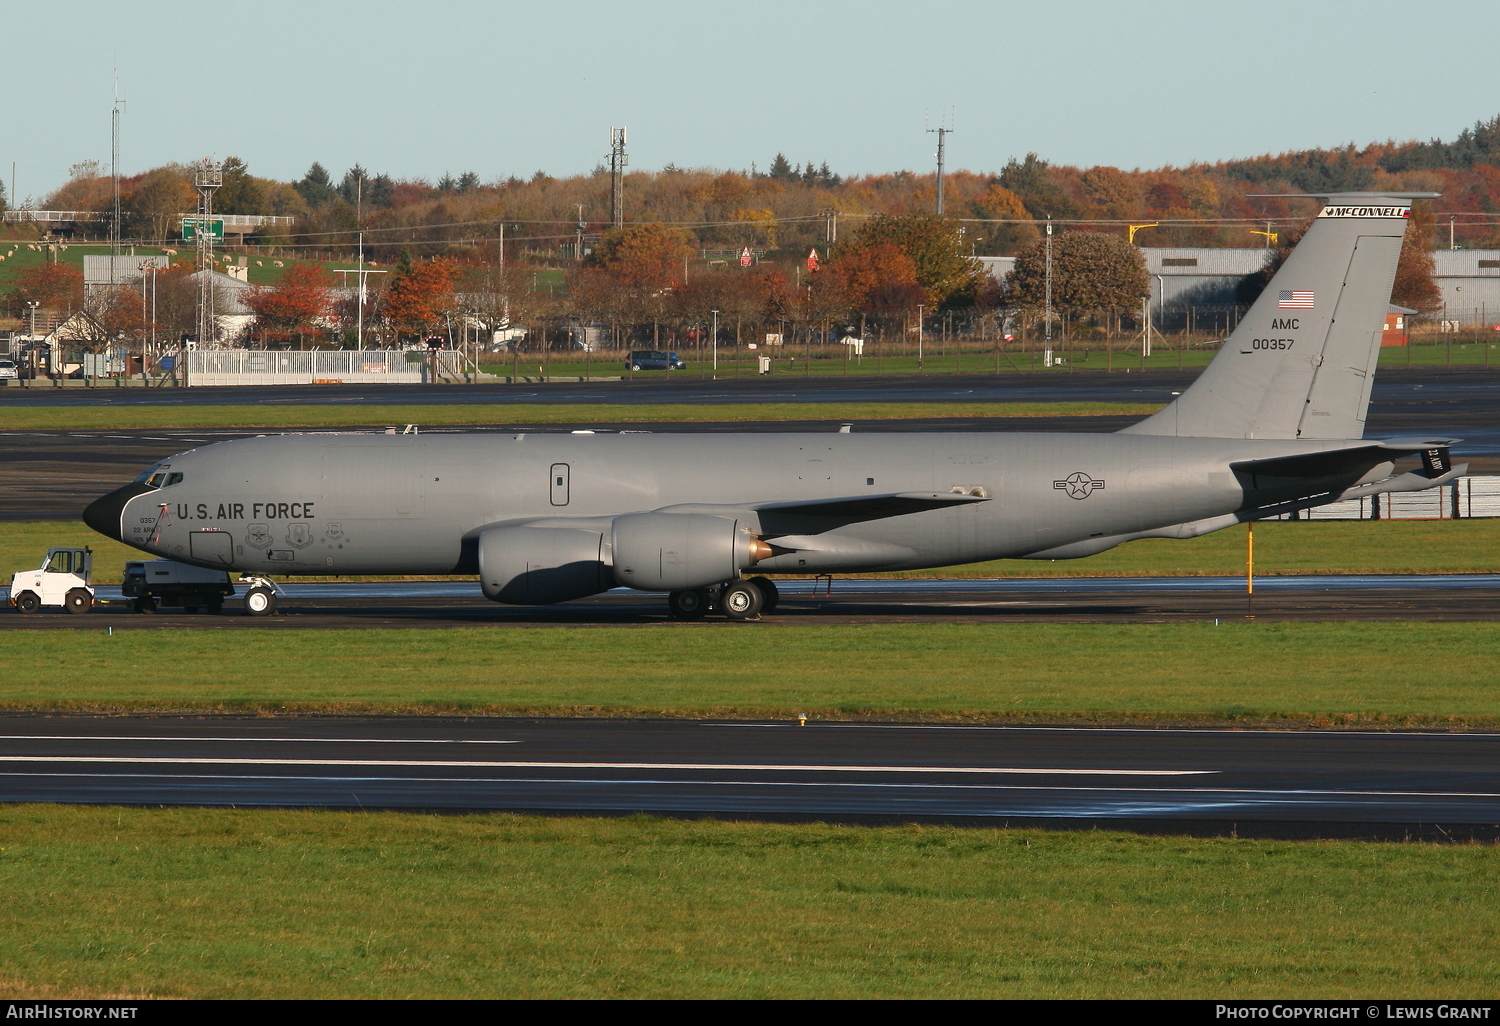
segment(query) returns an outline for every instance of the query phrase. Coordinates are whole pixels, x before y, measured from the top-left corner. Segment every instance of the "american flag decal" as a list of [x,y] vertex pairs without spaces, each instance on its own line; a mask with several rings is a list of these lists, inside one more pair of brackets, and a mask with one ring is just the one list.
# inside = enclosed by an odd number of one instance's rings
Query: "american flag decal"
[[1278,294],[1278,309],[1299,309],[1310,310],[1314,309],[1314,290],[1281,290]]

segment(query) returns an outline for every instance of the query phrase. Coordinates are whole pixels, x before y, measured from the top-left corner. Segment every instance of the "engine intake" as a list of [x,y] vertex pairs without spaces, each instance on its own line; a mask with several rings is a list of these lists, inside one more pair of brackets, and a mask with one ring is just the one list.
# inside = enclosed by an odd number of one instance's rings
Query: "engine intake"
[[603,549],[604,540],[602,532],[584,529],[511,526],[488,529],[478,536],[478,554],[481,585],[486,598],[508,604],[551,604],[601,593],[614,585]]

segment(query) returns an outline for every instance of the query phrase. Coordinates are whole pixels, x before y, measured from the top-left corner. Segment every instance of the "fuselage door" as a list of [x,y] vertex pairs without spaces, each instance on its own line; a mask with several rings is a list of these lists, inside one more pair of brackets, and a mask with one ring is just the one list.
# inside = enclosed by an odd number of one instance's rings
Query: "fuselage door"
[[560,463],[551,465],[550,489],[551,503],[554,506],[566,506],[569,502],[570,480],[569,464]]

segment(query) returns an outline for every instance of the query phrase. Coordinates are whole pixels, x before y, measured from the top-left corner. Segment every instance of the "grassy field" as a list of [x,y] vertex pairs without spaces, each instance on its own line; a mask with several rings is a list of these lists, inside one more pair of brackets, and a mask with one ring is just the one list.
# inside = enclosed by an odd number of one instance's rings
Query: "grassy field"
[[843,421],[938,418],[1148,415],[1160,408],[1154,404],[1126,403],[862,403],[630,404],[536,404],[506,403],[403,406],[399,405],[111,406],[6,407],[0,392],[0,430],[69,430],[179,428],[282,428],[404,425],[412,422],[424,426],[730,422],[813,421],[836,423]]
[[0,809],[0,994],[12,999],[148,996],[199,998],[786,998],[1172,998],[1491,997],[1500,990],[1496,957],[1500,852],[1495,846],[1220,840],[924,827],[873,828],[626,819],[547,819],[501,815],[447,817],[377,813],[13,806]]
[[[1267,522],[1255,527],[1257,575],[1381,573],[1451,573],[1500,572],[1500,519],[1430,521],[1379,521]],[[1191,540],[1142,539],[1085,559],[1056,561],[1004,560],[890,575],[898,577],[970,577],[1231,576],[1244,574],[1245,529],[1233,528]],[[88,545],[94,549],[97,583],[118,584],[125,560],[143,558],[144,554],[101,536],[77,522],[8,522],[0,536],[0,584],[7,584],[13,572],[37,567],[48,546]]]
[[[1082,720],[1106,722],[1180,720],[1223,722],[1493,724],[1500,721],[1500,623],[1455,623],[1409,628],[1375,623],[1253,623],[1227,618],[1220,624],[885,624],[857,626],[778,622],[557,629],[545,627],[325,631],[317,630],[166,631],[137,629],[129,618],[86,631],[25,631],[11,618],[6,669],[0,684],[0,710],[416,712],[774,716]],[[266,657],[225,659],[232,652],[266,653]]]

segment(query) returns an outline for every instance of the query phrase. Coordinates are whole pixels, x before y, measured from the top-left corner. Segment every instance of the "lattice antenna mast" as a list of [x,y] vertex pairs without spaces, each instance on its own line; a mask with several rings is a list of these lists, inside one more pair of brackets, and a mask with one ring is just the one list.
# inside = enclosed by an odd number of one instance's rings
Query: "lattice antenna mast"
[[626,127],[610,128],[610,143],[609,168],[611,179],[611,196],[610,205],[612,226],[618,228],[623,226],[623,179],[624,169],[628,163],[628,157],[625,150],[626,142]]
[[938,134],[936,184],[936,214],[941,217],[944,213],[945,145],[945,136],[955,131],[952,126],[953,112],[951,111],[941,118],[939,126],[935,128],[927,127],[926,132]]
[[116,263],[120,255],[122,228],[119,164],[120,138],[120,117],[126,102],[119,94],[118,75],[116,71],[114,85],[114,101],[111,117],[111,168],[112,190],[112,214],[110,226],[111,266],[111,281],[114,281]]
[[214,192],[223,185],[223,164],[204,157],[196,166],[193,184],[199,195],[199,211],[195,234],[198,252],[199,276],[197,332],[199,347],[212,346],[216,336],[216,323],[214,311],[213,248],[212,204]]

